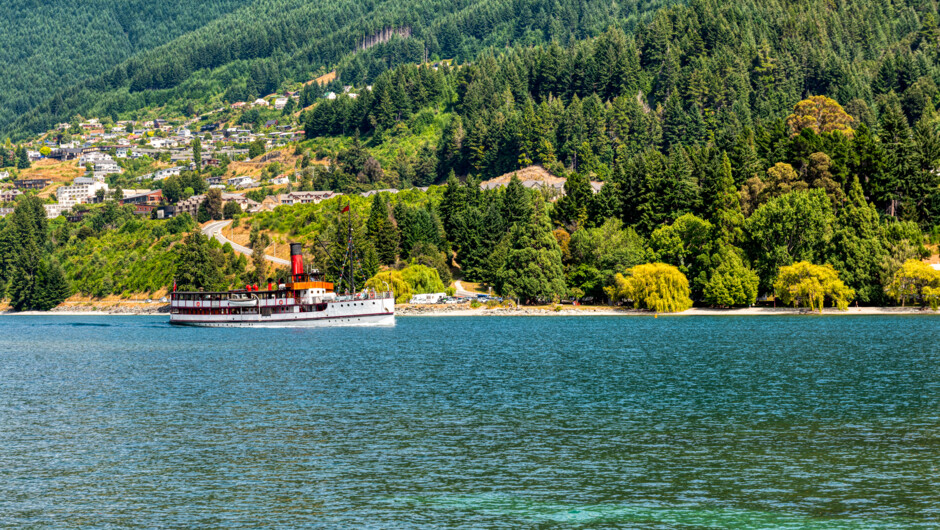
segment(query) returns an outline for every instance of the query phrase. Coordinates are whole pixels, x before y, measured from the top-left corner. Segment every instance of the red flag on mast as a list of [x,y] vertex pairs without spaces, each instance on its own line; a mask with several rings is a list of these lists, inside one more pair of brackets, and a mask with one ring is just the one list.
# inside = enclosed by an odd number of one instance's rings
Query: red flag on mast
[[341,211],[341,213],[347,213],[350,209],[350,207],[348,203]]

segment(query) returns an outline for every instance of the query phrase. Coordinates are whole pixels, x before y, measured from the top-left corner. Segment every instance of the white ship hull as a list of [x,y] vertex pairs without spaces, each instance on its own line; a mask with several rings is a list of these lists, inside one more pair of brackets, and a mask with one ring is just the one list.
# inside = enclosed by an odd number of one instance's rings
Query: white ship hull
[[353,326],[388,327],[395,326],[395,314],[379,314],[381,315],[349,316],[306,318],[285,318],[281,315],[269,317],[260,317],[256,315],[245,315],[236,320],[231,316],[224,319],[209,319],[212,317],[205,317],[199,320],[187,318],[179,318],[171,319],[171,324],[177,325],[199,327],[223,327],[292,328],[336,327]]
[[250,327],[295,328],[347,326],[395,326],[394,301],[391,297],[344,297],[323,304],[295,304],[292,298],[269,297],[258,300],[259,307],[230,306],[228,301],[174,300],[169,323],[176,325],[202,327]]

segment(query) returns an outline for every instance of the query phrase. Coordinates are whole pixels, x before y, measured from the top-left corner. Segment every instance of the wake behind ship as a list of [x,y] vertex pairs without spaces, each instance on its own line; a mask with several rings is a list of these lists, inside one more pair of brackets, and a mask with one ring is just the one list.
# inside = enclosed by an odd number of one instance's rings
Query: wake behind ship
[[336,294],[332,283],[324,281],[318,271],[307,272],[304,268],[301,244],[291,243],[291,282],[274,286],[269,283],[268,290],[246,289],[221,292],[173,292],[171,299],[170,323],[176,325],[211,327],[309,327],[332,326],[395,326],[394,296],[392,292],[377,292],[367,289],[357,293],[341,295]]

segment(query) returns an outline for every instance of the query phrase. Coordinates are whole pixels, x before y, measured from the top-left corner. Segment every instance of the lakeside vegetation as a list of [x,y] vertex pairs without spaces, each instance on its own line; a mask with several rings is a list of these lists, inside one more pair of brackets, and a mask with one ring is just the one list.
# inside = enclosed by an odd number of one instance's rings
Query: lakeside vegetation
[[[336,213],[350,205],[362,285],[380,273],[414,293],[424,289],[394,275],[420,265],[434,270],[443,287],[455,277],[491,286],[497,294],[529,303],[577,299],[598,302],[627,300],[655,310],[675,310],[693,303],[718,307],[747,306],[766,294],[800,306],[909,303],[934,305],[934,275],[911,266],[930,255],[924,243],[940,237],[940,90],[940,37],[936,5],[918,0],[895,2],[802,0],[797,10],[782,2],[695,0],[686,5],[644,4],[642,9],[562,2],[573,23],[559,26],[568,15],[525,12],[541,2],[443,4],[440,13],[420,11],[405,25],[397,17],[412,4],[351,6],[319,29],[284,27],[269,36],[266,49],[225,51],[207,47],[276,23],[284,14],[272,12],[253,22],[245,16],[262,5],[312,17],[326,7],[295,6],[292,0],[270,0],[220,19],[213,27],[233,30],[217,40],[201,29],[179,42],[130,60],[111,84],[87,85],[71,97],[117,118],[150,105],[207,107],[230,97],[248,98],[294,84],[322,68],[337,66],[336,100],[322,99],[319,85],[309,85],[299,95],[307,140],[293,147],[294,186],[345,192],[341,199],[248,215],[222,209],[217,192],[210,196],[196,220],[234,216],[252,228],[257,255],[251,263],[208,240],[185,235],[193,226],[167,228],[170,222],[139,220],[107,203],[76,225],[51,221],[43,259],[60,263],[72,290],[95,295],[166,289],[175,270],[170,261],[191,245],[200,263],[213,263],[220,272],[188,283],[213,288],[282,275],[260,259],[270,236],[304,242],[311,262],[332,276],[348,228]],[[530,189],[514,178],[503,189],[480,189],[481,180],[512,174],[535,165],[565,180],[564,192]],[[206,191],[205,176],[221,174],[220,168],[199,168],[161,184],[169,201]],[[375,31],[408,26],[411,32],[391,32],[389,40],[355,52],[354,23],[367,12],[380,15]],[[190,57],[199,49],[207,56],[183,62],[171,79],[155,77],[167,61]],[[313,36],[310,44],[289,51],[284,48],[289,33]],[[0,159],[18,166],[25,148],[9,146]],[[128,184],[152,161],[144,160],[113,184]],[[439,68],[412,56],[417,43],[428,49]],[[360,191],[400,187],[401,192],[361,198]],[[336,45],[317,57],[309,55],[315,43]],[[248,109],[241,117],[257,124],[262,113]],[[8,258],[3,278],[8,285],[15,268]],[[255,156],[265,153],[262,141],[250,146]],[[235,91],[219,92],[222,77]],[[668,285],[663,292],[648,292],[652,284]],[[354,98],[339,89],[352,84]]]

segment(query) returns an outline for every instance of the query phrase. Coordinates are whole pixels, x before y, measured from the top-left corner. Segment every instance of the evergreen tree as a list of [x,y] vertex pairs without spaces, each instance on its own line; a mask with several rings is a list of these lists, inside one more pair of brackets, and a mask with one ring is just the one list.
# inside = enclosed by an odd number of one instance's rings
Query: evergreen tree
[[533,210],[532,201],[528,191],[522,184],[515,173],[513,174],[503,194],[502,209],[502,217],[509,226],[519,222],[528,222],[533,214]]
[[561,252],[557,241],[553,235],[547,218],[538,208],[533,210],[529,218],[514,224],[508,234],[505,258],[497,273],[497,288],[503,295],[513,298],[517,298],[526,303],[556,301],[567,295],[562,263]]
[[381,194],[376,193],[373,199],[369,217],[367,221],[367,234],[375,249],[379,263],[385,265],[390,265],[395,263],[397,257],[399,241],[399,231],[389,218],[388,206]]
[[175,246],[176,260],[176,271],[174,277],[180,291],[221,290],[226,286],[220,266],[221,256],[220,252],[211,248],[208,237],[195,230],[186,235],[183,244]]
[[565,195],[557,201],[552,212],[555,222],[572,230],[580,226],[585,226],[588,221],[588,214],[593,198],[593,192],[590,181],[586,175],[579,173],[573,173],[564,183]]
[[196,172],[201,171],[202,167],[202,147],[200,139],[197,137],[192,140],[191,145],[192,150],[193,154],[193,160],[195,167]]

